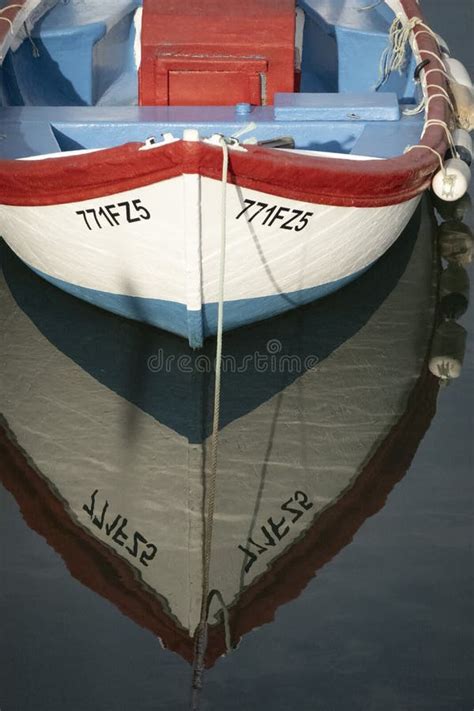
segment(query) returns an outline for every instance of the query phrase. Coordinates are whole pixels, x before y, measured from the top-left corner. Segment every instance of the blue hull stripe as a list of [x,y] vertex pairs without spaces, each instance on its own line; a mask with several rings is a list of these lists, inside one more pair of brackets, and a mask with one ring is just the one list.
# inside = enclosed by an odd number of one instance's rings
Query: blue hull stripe
[[[32,269],[50,283],[66,292],[94,305],[125,317],[149,324],[187,338],[192,348],[201,348],[205,337],[215,335],[217,327],[217,318],[218,306],[216,302],[203,305],[202,311],[188,311],[185,305],[171,301],[115,294],[78,286],[50,276],[38,270]],[[322,285],[286,294],[281,294],[225,302],[225,330],[230,330],[278,315],[292,309],[329,295],[362,275],[370,267],[365,268],[341,279]]]

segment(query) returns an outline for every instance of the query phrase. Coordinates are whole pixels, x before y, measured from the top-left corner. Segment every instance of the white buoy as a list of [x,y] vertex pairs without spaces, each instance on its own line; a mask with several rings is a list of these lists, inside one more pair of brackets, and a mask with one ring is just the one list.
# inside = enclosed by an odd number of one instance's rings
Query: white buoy
[[438,242],[441,257],[449,263],[465,266],[472,261],[473,247],[474,242],[472,232],[470,228],[459,220],[449,220],[438,227]]
[[469,168],[463,160],[456,158],[451,158],[445,162],[443,170],[439,170],[435,175],[432,182],[432,187],[435,194],[441,199],[448,202],[452,202],[458,200],[467,192],[471,178],[471,173]]
[[459,155],[459,158],[465,162],[469,166],[471,165],[473,153],[473,143],[470,134],[462,128],[457,128],[452,134],[453,142]]
[[460,325],[452,321],[447,321],[440,324],[434,335],[429,364],[429,368],[432,374],[444,381],[448,381],[459,377],[461,373],[465,353],[467,333],[465,329]]
[[472,82],[469,73],[463,64],[458,60],[451,57],[447,57],[443,60],[448,72],[452,77],[454,81],[467,87],[471,89],[473,88]]

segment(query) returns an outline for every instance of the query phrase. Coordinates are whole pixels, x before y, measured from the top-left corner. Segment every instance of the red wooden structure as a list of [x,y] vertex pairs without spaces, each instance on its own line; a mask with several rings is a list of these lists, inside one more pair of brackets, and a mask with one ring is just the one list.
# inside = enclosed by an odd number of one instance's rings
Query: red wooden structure
[[295,0],[196,0],[143,0],[142,59],[139,77],[139,101],[141,105],[230,105],[243,102],[259,105],[272,104],[275,92],[290,92],[294,90],[295,24]]

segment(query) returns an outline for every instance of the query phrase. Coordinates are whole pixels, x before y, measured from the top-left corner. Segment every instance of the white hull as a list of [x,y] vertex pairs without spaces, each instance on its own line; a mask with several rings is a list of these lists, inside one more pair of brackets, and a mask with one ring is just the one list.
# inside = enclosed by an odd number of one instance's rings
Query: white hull
[[[0,206],[2,234],[8,244],[25,263],[61,288],[107,309],[142,320],[187,337],[193,347],[201,346],[204,338],[215,333],[218,290],[221,185],[219,181],[194,175],[184,175],[140,188],[106,197],[71,203],[42,206]],[[405,227],[417,206],[419,198],[391,206],[368,208],[319,205],[292,200],[230,185],[228,190],[225,292],[225,328],[229,329],[268,317],[328,294],[352,280],[369,267],[389,248]]]

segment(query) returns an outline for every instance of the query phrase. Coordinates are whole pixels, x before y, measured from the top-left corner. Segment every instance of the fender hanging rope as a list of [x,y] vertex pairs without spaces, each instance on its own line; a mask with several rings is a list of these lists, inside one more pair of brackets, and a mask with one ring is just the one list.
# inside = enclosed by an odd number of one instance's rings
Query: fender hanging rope
[[428,70],[424,70],[425,72],[425,78],[426,78],[430,75],[428,74],[435,72],[440,73],[445,77],[448,82],[452,79],[446,71],[442,69],[438,68],[432,68]]
[[438,158],[440,164],[440,168],[443,173],[446,174],[446,172],[443,161],[443,158],[440,153],[433,148],[429,146],[421,144],[415,144],[417,145],[408,146],[404,152],[405,154],[415,149],[421,149],[428,150]]
[[439,119],[430,119],[425,122],[423,131],[420,138],[423,138],[427,130],[432,126],[438,126],[444,129],[447,137],[448,143],[453,153],[457,155],[457,151],[454,142],[451,131],[449,127],[446,122]]
[[419,53],[422,54],[427,54],[438,61],[441,65],[444,70],[446,70],[446,66],[444,62],[441,58],[440,56],[430,50],[423,49],[419,49]]
[[[449,126],[444,121],[437,119],[428,119],[425,123],[421,139],[423,137],[427,129],[431,126],[439,126],[443,128],[446,134],[449,146],[453,156],[459,158],[459,154],[455,145]],[[421,144],[415,144],[417,145],[410,146],[406,148],[405,153],[407,153],[416,148],[427,150],[436,155],[440,163],[440,169],[447,178],[447,174],[442,155],[435,149],[429,146]]]

